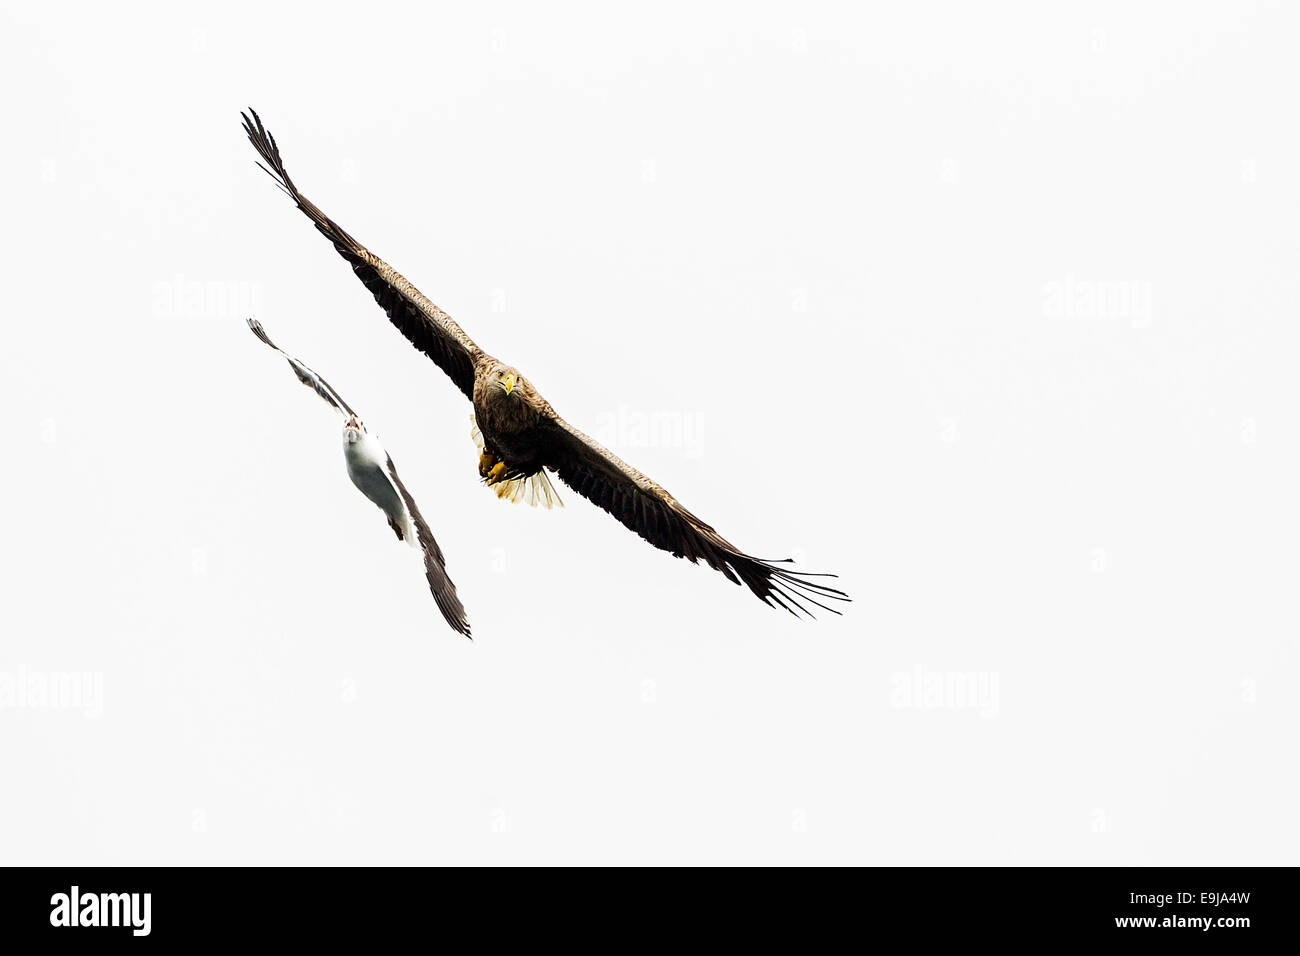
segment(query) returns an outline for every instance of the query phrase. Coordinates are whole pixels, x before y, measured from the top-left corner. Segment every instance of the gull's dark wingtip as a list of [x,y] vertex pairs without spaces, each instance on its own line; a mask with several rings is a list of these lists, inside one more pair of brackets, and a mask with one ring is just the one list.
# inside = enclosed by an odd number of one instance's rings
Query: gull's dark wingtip
[[268,346],[279,351],[278,347],[271,341],[260,321],[250,316],[247,320],[248,326],[255,336],[261,341]]

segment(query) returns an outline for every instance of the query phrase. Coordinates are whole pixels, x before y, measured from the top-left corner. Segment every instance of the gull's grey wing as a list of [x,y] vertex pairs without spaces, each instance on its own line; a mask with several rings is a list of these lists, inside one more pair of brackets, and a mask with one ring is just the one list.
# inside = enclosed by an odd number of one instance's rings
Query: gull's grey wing
[[458,632],[470,638],[470,629],[463,606],[458,597],[455,586],[447,574],[444,556],[427,523],[423,518],[413,497],[401,481],[392,458],[388,455],[387,462],[388,475],[405,503],[417,532],[418,542],[423,553],[426,576],[430,590],[447,623]]
[[301,382],[311,388],[342,415],[350,416],[356,414],[335,390],[318,374],[306,365],[282,350],[272,342],[259,321],[250,317],[247,321],[249,327],[259,340],[283,356]]

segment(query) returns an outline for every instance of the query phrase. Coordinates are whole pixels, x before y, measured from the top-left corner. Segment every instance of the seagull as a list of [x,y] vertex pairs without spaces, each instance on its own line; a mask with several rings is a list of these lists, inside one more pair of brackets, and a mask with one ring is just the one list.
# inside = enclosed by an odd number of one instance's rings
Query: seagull
[[426,576],[430,590],[445,620],[457,632],[470,638],[470,627],[453,583],[446,572],[444,556],[410,493],[400,479],[393,461],[374,434],[369,432],[359,417],[335,390],[315,371],[274,344],[258,320],[249,317],[248,326],[259,340],[285,358],[299,381],[311,388],[344,418],[343,447],[347,470],[352,483],[384,513],[397,538],[422,552]]

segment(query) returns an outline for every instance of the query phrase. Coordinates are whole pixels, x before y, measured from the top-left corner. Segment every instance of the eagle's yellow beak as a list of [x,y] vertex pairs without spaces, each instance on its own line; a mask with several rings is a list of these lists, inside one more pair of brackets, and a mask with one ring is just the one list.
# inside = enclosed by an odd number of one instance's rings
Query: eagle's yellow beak
[[507,395],[511,394],[516,384],[516,376],[512,373],[507,373],[501,380],[500,385]]

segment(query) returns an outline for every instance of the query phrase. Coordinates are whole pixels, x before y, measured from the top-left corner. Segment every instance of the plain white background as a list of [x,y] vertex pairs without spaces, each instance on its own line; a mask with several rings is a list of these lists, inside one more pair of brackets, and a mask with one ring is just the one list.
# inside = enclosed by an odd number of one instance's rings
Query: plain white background
[[[899,4],[547,5],[228,4],[188,13],[168,4],[42,6],[4,2],[0,31],[5,328],[0,367],[4,420],[3,636],[0,640],[0,860],[11,863],[868,863],[1281,864],[1297,860],[1296,702],[1298,189],[1296,11],[1284,3]],[[744,549],[836,572],[855,599],[844,618],[797,624],[711,572],[653,550],[570,491],[558,513],[505,505],[478,484],[466,400],[392,328],[342,260],[254,165],[237,111],[259,109],[303,192],[454,316],[482,347],[525,370],[562,414],[646,472]],[[337,419],[244,329],[247,314],[334,383],[386,442],[445,550],[477,639],[458,639],[440,621],[416,561],[345,477]]]

